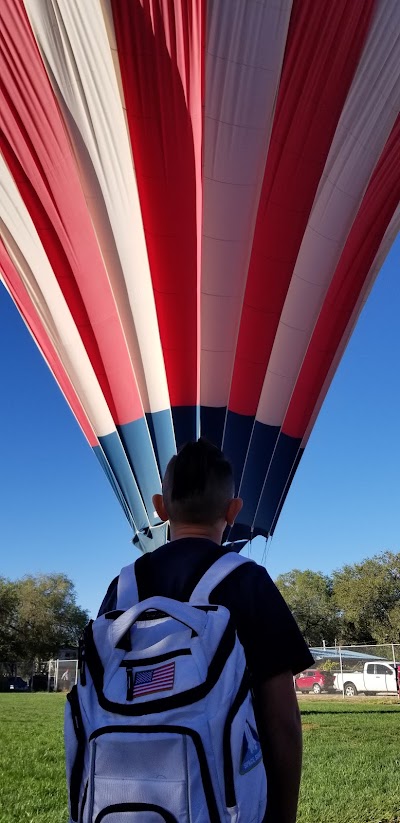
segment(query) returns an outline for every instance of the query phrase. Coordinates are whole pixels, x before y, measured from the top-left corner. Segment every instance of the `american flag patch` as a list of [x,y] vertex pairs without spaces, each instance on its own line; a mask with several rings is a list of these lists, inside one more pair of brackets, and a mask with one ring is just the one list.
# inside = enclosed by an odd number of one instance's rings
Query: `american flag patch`
[[133,697],[136,697],[149,694],[160,691],[172,689],[174,684],[175,670],[175,661],[163,666],[149,670],[136,672],[133,687]]

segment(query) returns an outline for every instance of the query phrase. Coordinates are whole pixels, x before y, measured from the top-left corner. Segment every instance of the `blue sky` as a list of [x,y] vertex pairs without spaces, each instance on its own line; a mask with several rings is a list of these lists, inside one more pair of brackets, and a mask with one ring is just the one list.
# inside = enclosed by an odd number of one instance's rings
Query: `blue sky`
[[[273,577],[292,568],[310,568],[328,573],[347,562],[354,562],[383,550],[400,551],[400,439],[398,435],[400,410],[400,307],[399,270],[400,237],[398,238],[379,276],[334,379],[293,482],[274,535],[266,547],[266,566]],[[5,290],[0,285],[0,424],[1,428],[0,521],[0,574],[15,579],[27,573],[62,571],[69,575],[76,585],[79,604],[95,613],[110,579],[138,553],[131,547],[131,531],[107,480]],[[258,561],[264,556],[265,540],[254,540],[253,555]]]

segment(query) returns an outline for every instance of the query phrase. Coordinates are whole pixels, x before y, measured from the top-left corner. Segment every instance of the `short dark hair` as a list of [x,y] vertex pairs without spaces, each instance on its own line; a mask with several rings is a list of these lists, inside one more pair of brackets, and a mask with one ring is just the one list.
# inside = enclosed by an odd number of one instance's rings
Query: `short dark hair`
[[232,467],[230,463],[224,456],[221,450],[201,436],[199,440],[187,443],[170,461],[165,472],[163,483],[163,498],[170,520],[176,522],[203,524],[212,525],[225,516],[227,507],[235,492]]

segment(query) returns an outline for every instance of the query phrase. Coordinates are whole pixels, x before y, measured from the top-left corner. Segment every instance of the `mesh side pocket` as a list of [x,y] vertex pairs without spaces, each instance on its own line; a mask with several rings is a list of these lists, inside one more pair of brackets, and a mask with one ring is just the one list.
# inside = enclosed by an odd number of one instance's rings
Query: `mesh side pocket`
[[66,764],[66,771],[68,794],[69,810],[72,821],[78,821],[81,802],[82,798],[85,774],[85,754],[86,740],[82,720],[76,686],[75,685],[67,697],[64,719],[64,733]]
[[160,736],[152,733],[113,732],[100,735],[91,742],[90,795],[85,822],[100,821],[104,818],[107,823],[160,823],[163,815],[166,821],[178,820],[183,823],[189,823],[186,737],[182,735],[172,734]]

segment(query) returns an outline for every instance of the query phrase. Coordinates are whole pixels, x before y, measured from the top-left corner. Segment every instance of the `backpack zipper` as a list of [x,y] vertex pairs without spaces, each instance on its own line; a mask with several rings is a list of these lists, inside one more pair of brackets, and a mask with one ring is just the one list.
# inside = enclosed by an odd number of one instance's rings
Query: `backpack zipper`
[[209,665],[206,678],[198,685],[179,693],[149,700],[131,705],[115,702],[108,699],[104,693],[104,667],[94,640],[91,622],[86,629],[85,638],[85,658],[101,708],[120,715],[134,716],[142,716],[170,710],[196,702],[208,694],[215,685],[234,647],[236,636],[231,618],[226,626],[219,644]]
[[223,735],[223,762],[225,793],[225,799],[227,807],[234,807],[236,804],[236,794],[234,780],[234,768],[232,756],[231,741],[231,731],[234,720],[246,698],[249,693],[249,678],[248,671],[246,670],[241,682],[235,698],[227,715]]
[[82,686],[86,686],[86,672],[85,649],[85,644],[84,635],[82,635],[79,642],[78,657],[78,666],[80,673],[80,682]]
[[127,692],[126,699],[127,701],[131,701],[133,700],[134,682],[133,671],[133,667],[134,666],[130,665],[126,667],[127,681]]
[[73,821],[79,821],[79,798],[84,767],[84,754],[86,742],[86,738],[82,718],[76,684],[67,695],[67,699],[70,705],[71,715],[72,720],[77,742],[77,748],[75,758],[72,766],[70,780],[70,791],[71,817]]
[[180,656],[191,655],[191,649],[177,649],[177,650],[150,657],[139,659],[140,658],[130,659],[125,659],[120,662],[120,667],[133,668],[141,668],[150,665],[154,665],[174,658]]

